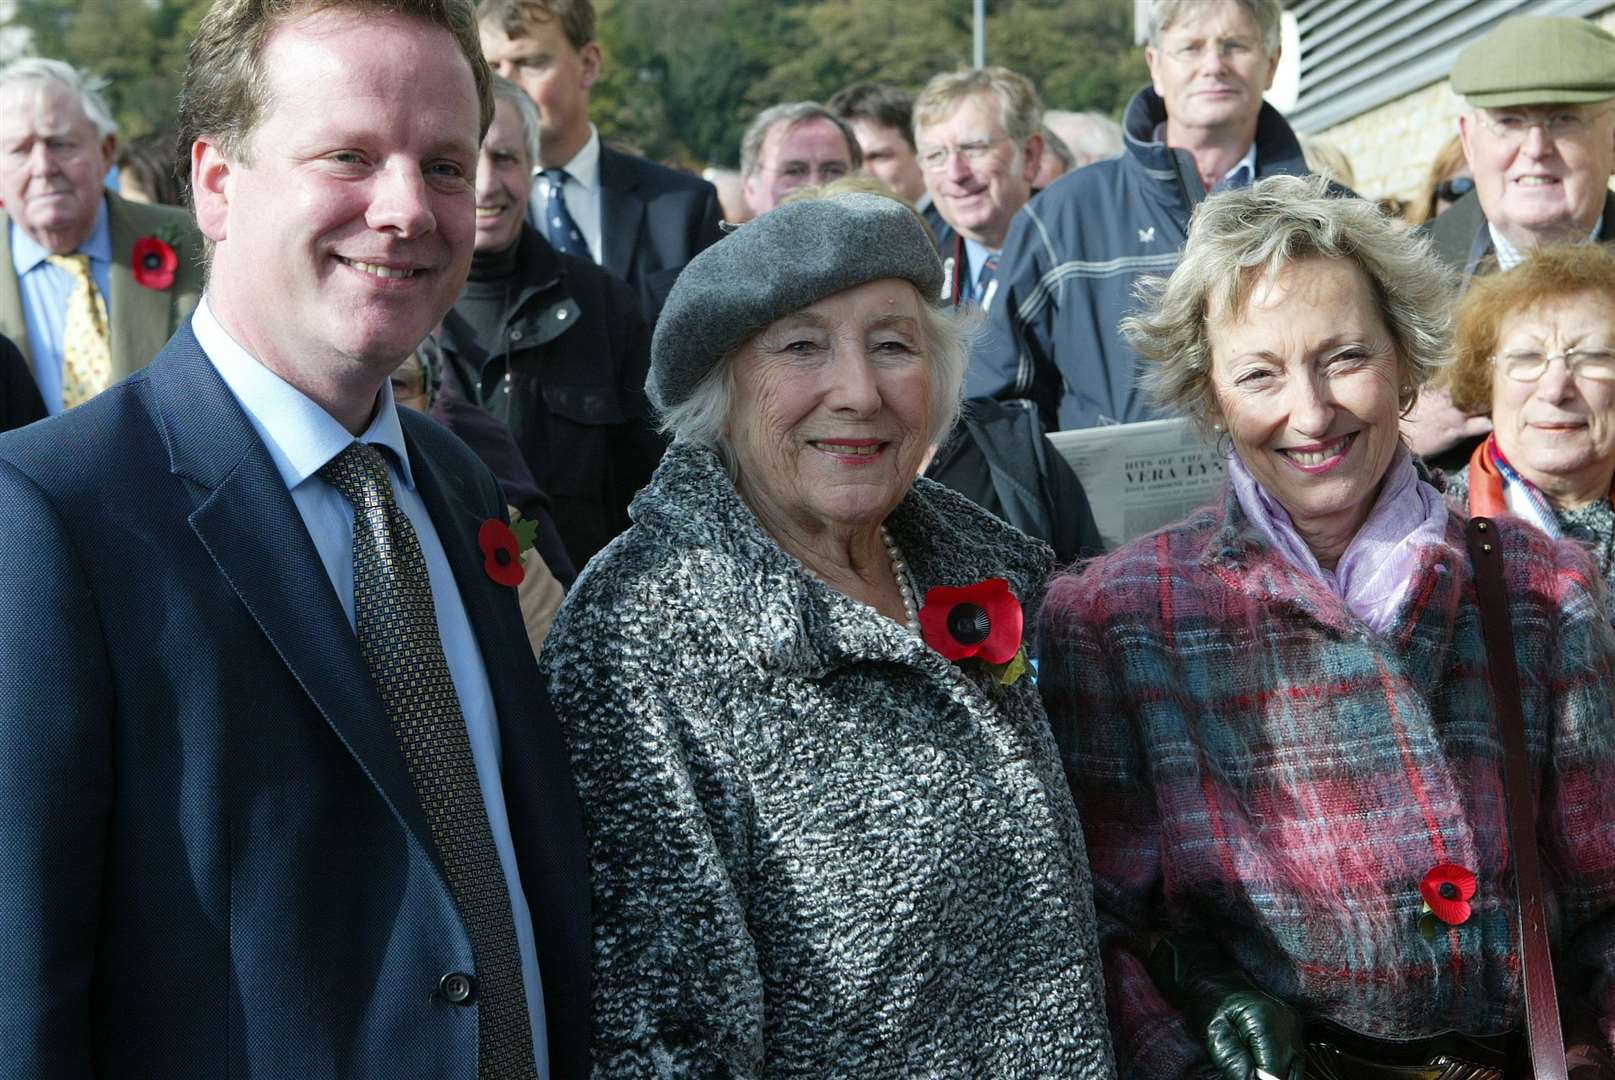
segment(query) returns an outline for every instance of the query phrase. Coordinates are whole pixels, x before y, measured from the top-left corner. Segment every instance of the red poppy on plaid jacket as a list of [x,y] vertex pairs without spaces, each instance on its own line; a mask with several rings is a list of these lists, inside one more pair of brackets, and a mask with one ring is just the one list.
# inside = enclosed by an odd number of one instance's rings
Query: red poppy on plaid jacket
[[[1151,931],[1182,930],[1212,937],[1264,988],[1299,1008],[1379,1037],[1416,1037],[1451,1028],[1473,1033],[1504,1031],[1522,1023],[1501,769],[1470,567],[1458,518],[1449,520],[1446,545],[1425,551],[1404,611],[1383,637],[1356,619],[1328,589],[1264,545],[1231,498],[1055,581],[1040,615],[1041,686],[1084,824],[1104,942],[1106,990],[1121,1076],[1160,1078],[1197,1076],[1205,1051],[1153,985],[1143,963]],[[1560,985],[1593,1009],[1605,1040],[1615,1037],[1615,640],[1598,599],[1599,582],[1584,553],[1516,523],[1504,529],[1507,578],[1529,739],[1538,779],[1540,833]],[[1441,863],[1472,869],[1478,880],[1469,918],[1426,939],[1419,932],[1422,880]]]

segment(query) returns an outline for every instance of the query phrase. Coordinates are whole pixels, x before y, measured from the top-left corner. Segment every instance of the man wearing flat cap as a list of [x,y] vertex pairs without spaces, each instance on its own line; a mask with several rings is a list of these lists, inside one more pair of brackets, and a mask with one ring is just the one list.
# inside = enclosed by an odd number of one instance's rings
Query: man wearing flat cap
[[[1467,280],[1474,274],[1516,266],[1526,251],[1543,244],[1615,240],[1615,198],[1608,189],[1615,156],[1615,37],[1585,19],[1555,16],[1516,16],[1504,20],[1459,52],[1450,83],[1468,106],[1459,117],[1459,133],[1476,188],[1423,229],[1440,258]],[[1444,392],[1436,388],[1424,393],[1403,427],[1412,448],[1440,468],[1459,468],[1492,425],[1485,416],[1466,416],[1451,405]]]
[[1486,268],[1490,256],[1504,270],[1519,262],[1524,251],[1546,243],[1615,239],[1615,197],[1607,190],[1615,160],[1615,37],[1585,19],[1555,16],[1520,16],[1507,19],[1460,52],[1451,75],[1452,87],[1469,106],[1459,118],[1460,135],[1476,188],[1428,227],[1428,232],[1444,260],[1468,277]]

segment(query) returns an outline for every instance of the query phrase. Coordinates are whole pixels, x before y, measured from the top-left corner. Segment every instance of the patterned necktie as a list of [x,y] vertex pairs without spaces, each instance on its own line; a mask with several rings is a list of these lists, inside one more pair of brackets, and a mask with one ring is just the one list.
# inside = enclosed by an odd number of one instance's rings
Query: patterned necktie
[[375,446],[355,441],[318,471],[320,476],[353,504],[353,560],[355,623],[360,650],[386,709],[475,954],[480,1047],[478,1076],[483,1080],[534,1080],[538,1076],[509,895],[488,822],[465,723],[440,639],[427,567],[414,528],[396,503],[384,459]]
[[984,259],[970,292],[969,299],[980,305],[985,296],[989,286],[995,277],[998,263],[998,253],[988,253]]
[[555,168],[542,171],[548,186],[547,204],[545,209],[546,238],[556,250],[583,258],[591,258],[589,248],[567,207],[564,196],[564,184],[571,176],[563,169]]
[[110,332],[106,303],[91,274],[89,256],[80,253],[65,255],[48,255],[47,260],[73,277],[73,288],[68,298],[65,315],[63,358],[63,406],[71,408],[106,389],[111,380],[111,355]]

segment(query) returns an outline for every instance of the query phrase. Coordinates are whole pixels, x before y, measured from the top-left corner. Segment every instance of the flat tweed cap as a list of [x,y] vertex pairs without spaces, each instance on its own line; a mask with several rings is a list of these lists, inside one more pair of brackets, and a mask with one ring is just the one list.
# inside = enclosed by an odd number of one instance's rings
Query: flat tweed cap
[[1485,108],[1551,104],[1597,102],[1615,98],[1615,37],[1586,19],[1562,16],[1515,16],[1502,20],[1493,30],[1466,46],[1458,55],[1451,74],[1452,89],[1472,105]]
[[662,410],[683,402],[726,355],[777,319],[803,309],[828,296],[864,283],[891,278],[910,280],[927,303],[940,304],[942,269],[936,245],[922,220],[907,205],[890,198],[858,191],[782,205],[743,225],[696,256],[677,277],[655,328],[648,393]]

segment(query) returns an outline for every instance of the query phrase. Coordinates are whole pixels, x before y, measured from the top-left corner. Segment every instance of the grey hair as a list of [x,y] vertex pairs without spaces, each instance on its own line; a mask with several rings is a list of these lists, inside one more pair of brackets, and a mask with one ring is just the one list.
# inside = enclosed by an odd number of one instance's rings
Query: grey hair
[[1241,312],[1256,284],[1273,281],[1286,266],[1306,258],[1350,259],[1365,274],[1399,354],[1401,379],[1409,388],[1401,403],[1404,410],[1412,407],[1420,388],[1448,361],[1452,324],[1453,275],[1435,258],[1428,240],[1406,231],[1366,199],[1332,196],[1325,177],[1279,175],[1207,198],[1194,212],[1181,259],[1169,278],[1142,278],[1135,291],[1142,310],[1121,322],[1122,333],[1148,364],[1140,378],[1157,403],[1209,427],[1215,406],[1211,385],[1212,352],[1207,331],[1208,320]]
[[999,105],[999,121],[1005,132],[1018,148],[1023,148],[1031,137],[1041,133],[1043,126],[1043,105],[1036,89],[1026,77],[1004,67],[986,67],[978,69],[962,69],[933,76],[919,93],[914,103],[914,125],[916,142],[923,129],[946,119],[966,100],[978,94],[990,94]]
[[[1146,20],[1148,41],[1156,50],[1161,47],[1162,35],[1175,22],[1193,8],[1202,8],[1206,0],[1146,0],[1147,11]],[[1241,3],[1261,30],[1264,49],[1269,55],[1280,48],[1282,35],[1282,14],[1280,0],[1217,0],[1224,3],[1235,2]]]
[[119,128],[102,93],[108,84],[106,79],[87,75],[71,65],[61,61],[42,57],[26,57],[14,61],[0,69],[0,90],[19,84],[45,85],[54,84],[73,94],[79,102],[81,109],[101,139],[118,135]]
[[1045,124],[1061,136],[1072,153],[1075,167],[1120,156],[1125,148],[1121,125],[1104,115],[1096,112],[1075,112],[1051,110],[1044,114]]
[[536,105],[522,88],[504,76],[494,73],[491,77],[491,88],[496,105],[501,99],[510,103],[516,108],[522,124],[525,146],[528,153],[527,165],[531,169],[536,168],[540,160],[540,118]]
[[[982,318],[976,308],[937,307],[920,295],[920,326],[930,364],[931,417],[927,436],[930,444],[937,444],[956,425],[962,404],[964,377],[972,343],[980,328]],[[732,477],[736,472],[736,461],[726,435],[736,390],[733,364],[749,345],[749,341],[734,349],[715,366],[683,401],[660,410],[660,429],[675,439],[695,443],[718,451]]]
[[810,120],[822,119],[831,123],[841,132],[849,149],[851,164],[855,170],[862,166],[863,154],[855,134],[848,123],[817,102],[801,101],[774,105],[758,114],[744,133],[741,144],[740,173],[745,179],[756,175],[761,166],[761,157],[763,146],[769,132],[782,123],[787,130]]

